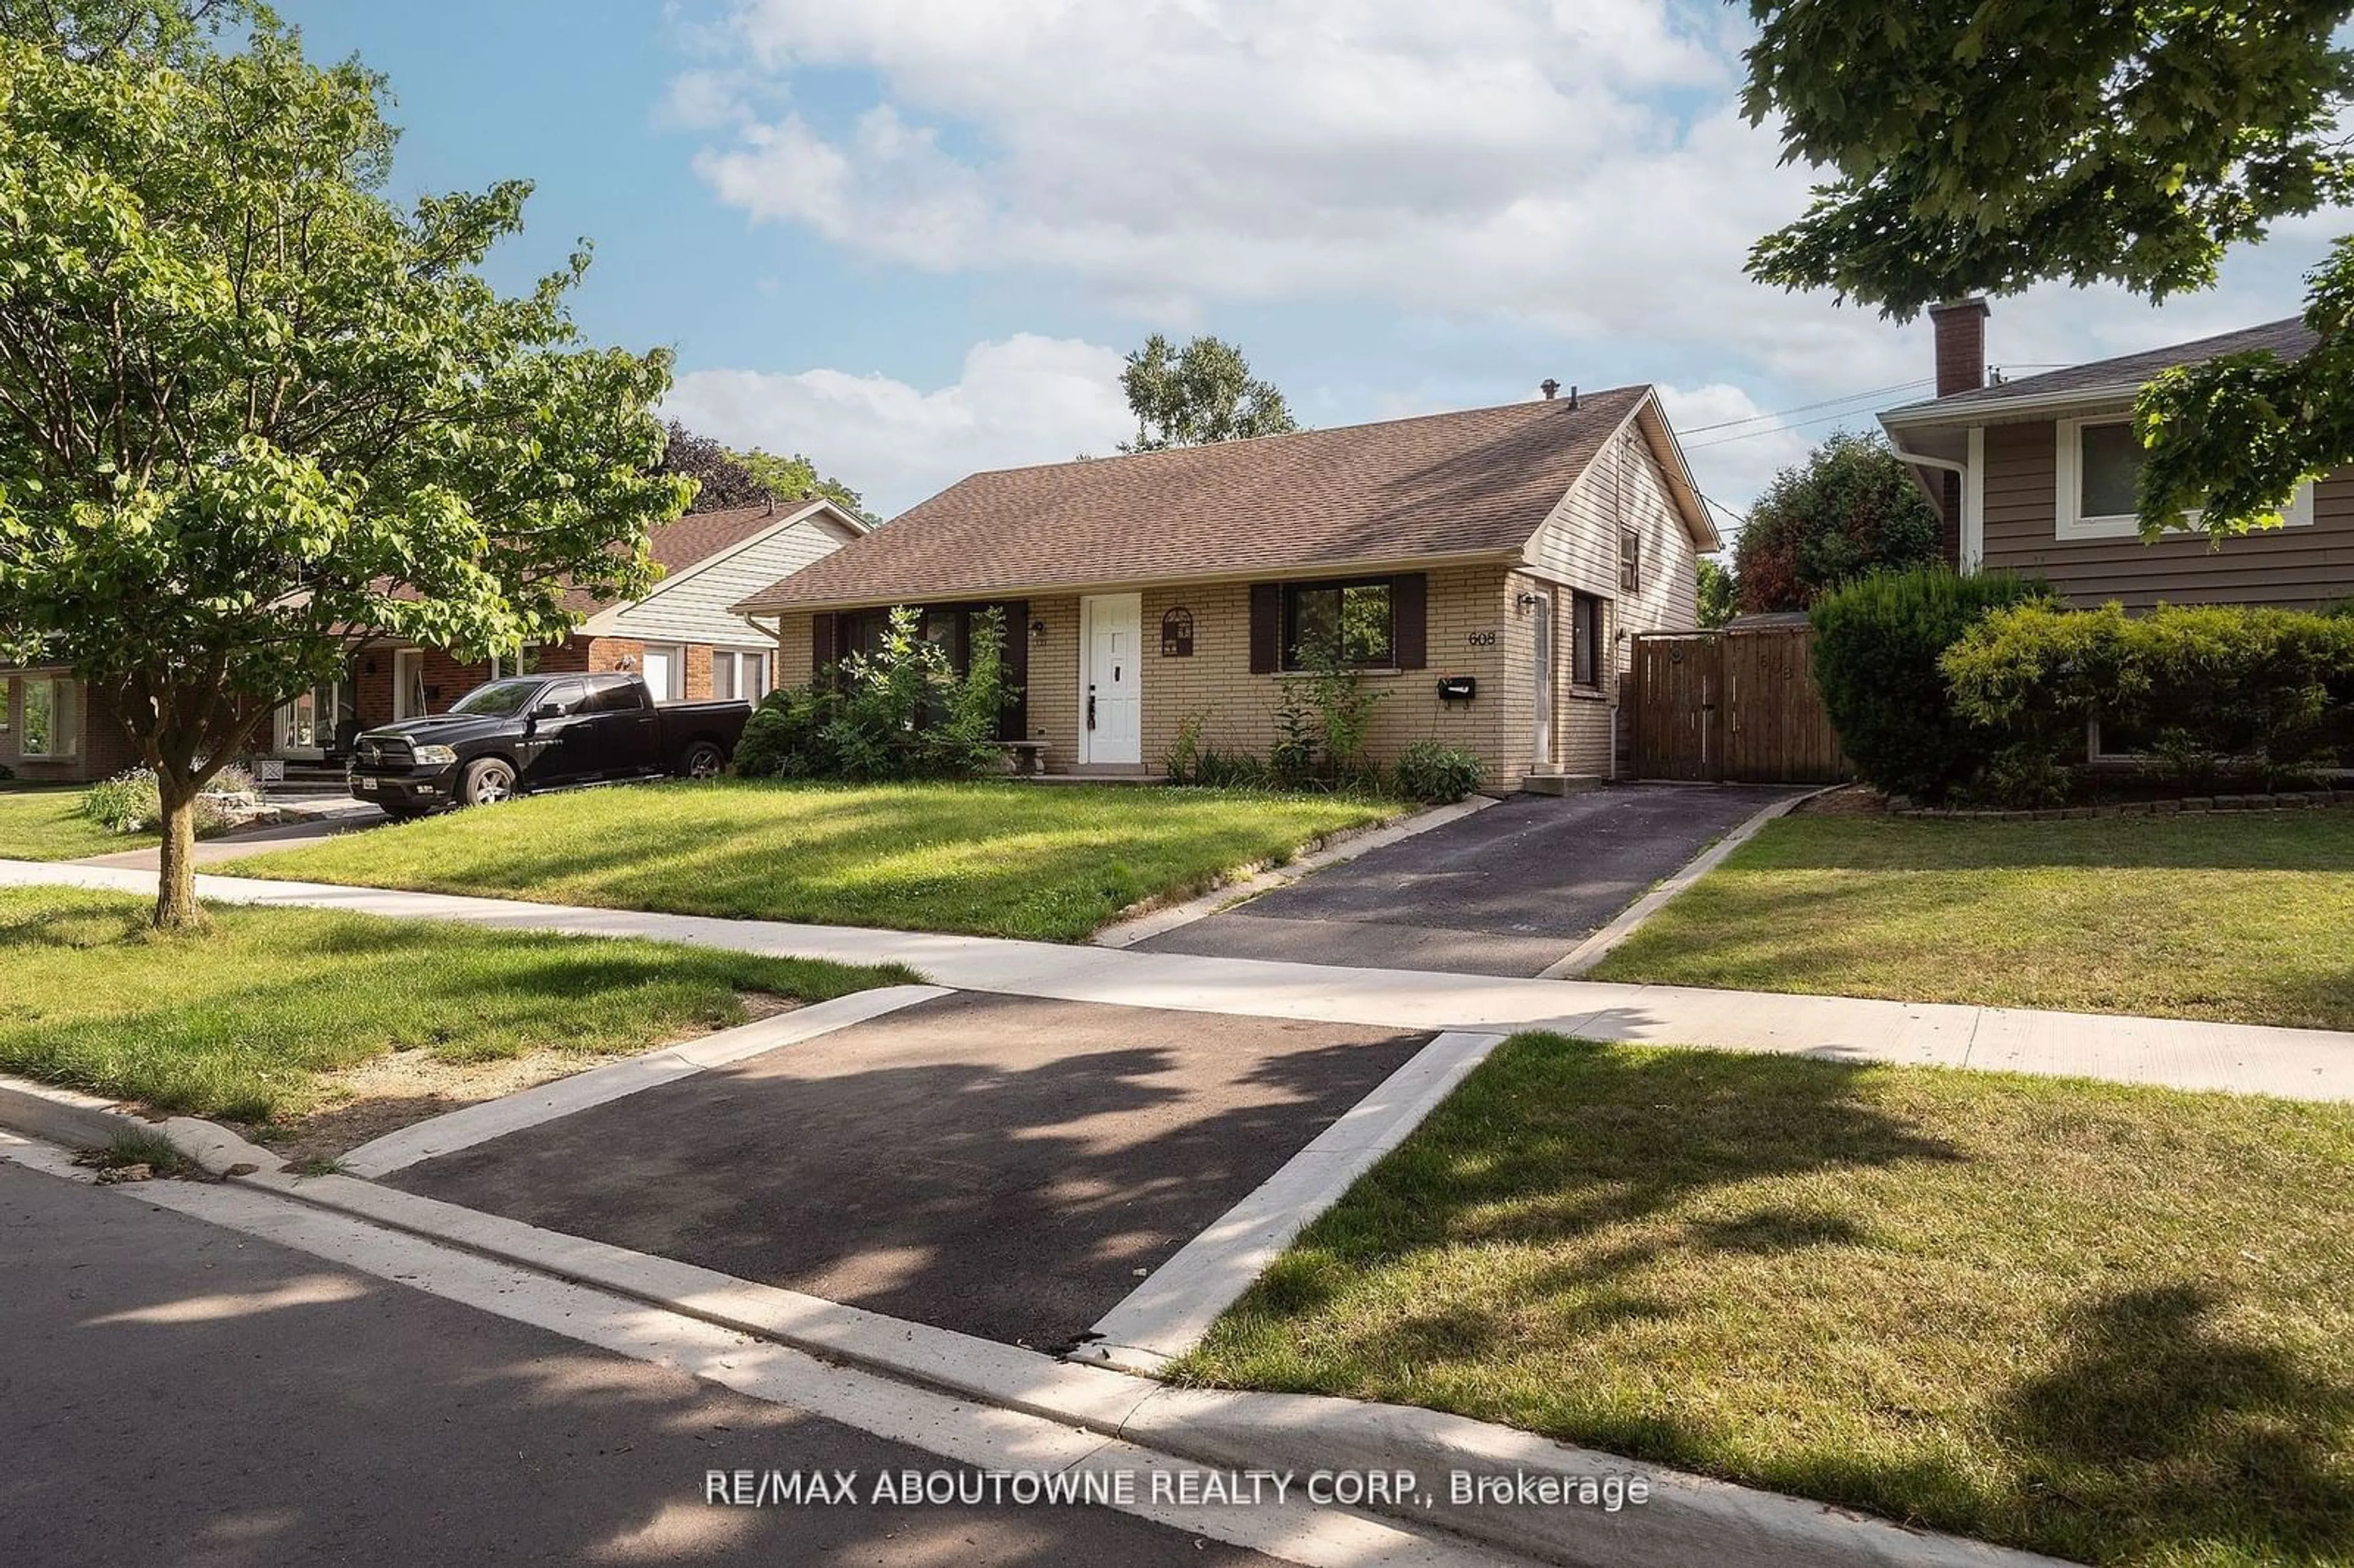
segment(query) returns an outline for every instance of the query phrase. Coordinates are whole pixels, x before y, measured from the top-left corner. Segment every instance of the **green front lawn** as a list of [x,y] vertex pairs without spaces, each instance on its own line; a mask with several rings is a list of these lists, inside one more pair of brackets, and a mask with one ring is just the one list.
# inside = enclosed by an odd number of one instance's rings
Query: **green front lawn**
[[2338,1029],[2354,1028],[2354,966],[2346,961],[2354,919],[2354,811],[2324,809],[2018,823],[1800,815],[1776,821],[1654,917],[1587,977],[1764,991],[1815,992]]
[[1176,1372],[1194,1383],[1403,1402],[1505,1423],[1578,1444],[2088,1562],[2177,1568],[2354,1562],[2354,1108],[1990,1075],[1599,1045],[1532,1033],[1510,1040],[1431,1119],[1308,1230]]
[[1384,801],[1150,787],[975,783],[856,787],[720,781],[571,791],[469,810],[239,862],[236,874],[666,912],[1064,940],[1082,940],[1127,906],[1149,897],[1198,891],[1241,863],[1285,856],[1315,836],[1384,821],[1405,809]]
[[486,1063],[547,1047],[584,1054],[625,1051],[744,1021],[743,991],[813,1001],[915,978],[898,968],[864,969],[654,942],[500,932],[437,922],[392,920],[321,911],[213,906],[209,930],[167,937],[145,928],[146,899],[58,888],[0,889],[0,1069],[164,1110],[260,1123],[293,1119],[320,1104],[324,1075],[398,1051],[420,1050],[448,1064]]
[[0,787],[0,859],[60,861],[154,846],[158,841],[153,833],[127,834],[113,832],[80,814],[86,790],[81,789]]

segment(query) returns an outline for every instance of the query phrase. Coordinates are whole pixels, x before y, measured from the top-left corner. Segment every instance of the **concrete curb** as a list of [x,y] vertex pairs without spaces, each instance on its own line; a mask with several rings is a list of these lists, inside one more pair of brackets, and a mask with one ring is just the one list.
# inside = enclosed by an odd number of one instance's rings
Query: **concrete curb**
[[1714,868],[1768,821],[1787,814],[1807,801],[1845,786],[1835,784],[1768,805],[1748,818],[1551,966],[1540,971],[1535,978],[1548,980],[1575,979],[1589,970],[1661,908]]
[[1150,1278],[1092,1326],[1096,1340],[1072,1352],[1071,1359],[1153,1375],[1198,1344],[1218,1316],[1246,1291],[1304,1227],[1340,1201],[1355,1181],[1408,1136],[1505,1037],[1500,1033],[1447,1032],[1437,1035],[1262,1183],[1155,1270]]
[[200,1118],[177,1117],[154,1122],[120,1109],[117,1102],[11,1076],[0,1075],[0,1127],[77,1150],[106,1146],[122,1136],[136,1134],[163,1137],[200,1169],[217,1176],[241,1166],[273,1173],[286,1169],[282,1159],[222,1127]]
[[349,1174],[372,1178],[746,1058],[816,1037],[915,1004],[954,993],[945,987],[913,985],[878,988],[846,995],[574,1075],[408,1125],[352,1150],[338,1162]]
[[1501,802],[1498,799],[1475,795],[1466,800],[1416,812],[1391,823],[1328,835],[1321,847],[1280,867],[1263,863],[1239,869],[1240,874],[1198,895],[1172,905],[1148,907],[1118,919],[1098,930],[1089,940],[1096,947],[1125,948],[1296,882],[1315,872],[1446,825]]
[[[1159,1450],[1176,1458],[1214,1465],[1338,1471],[1414,1470],[1418,1483],[1406,1497],[1366,1500],[1367,1509],[1572,1568],[1677,1568],[1694,1562],[1728,1561],[1770,1568],[2026,1568],[2057,1561],[1902,1527],[1821,1504],[1652,1467],[1458,1416],[1330,1397],[1184,1390],[757,1284],[341,1176],[295,1177],[274,1161],[231,1181],[329,1212],[613,1293],[832,1361]],[[1643,1478],[1649,1499],[1612,1511],[1581,1505],[1457,1505],[1447,1501],[1451,1471],[1508,1483],[1520,1476],[1576,1485]],[[32,1115],[79,1127],[141,1123],[89,1098],[37,1087],[31,1097],[0,1095],[0,1121]],[[254,1154],[267,1155],[210,1124],[180,1118],[161,1126],[175,1143],[204,1129]]]
[[[830,1360],[1212,1465],[1338,1471],[1415,1470],[1418,1486],[1400,1499],[1367,1499],[1367,1509],[1571,1568],[1679,1568],[1694,1562],[1736,1562],[1766,1568],[2034,1568],[2058,1560],[1902,1527],[1828,1505],[1653,1467],[1456,1415],[1331,1397],[1178,1389],[635,1253],[343,1176],[296,1177],[263,1150],[196,1118],[175,1118],[159,1127],[194,1158],[260,1166],[229,1181],[303,1204],[610,1292]],[[1451,1472],[1507,1483],[1522,1477],[1570,1485],[1642,1477],[1649,1499],[1610,1512],[1596,1506],[1447,1502]],[[23,1118],[88,1128],[154,1128],[86,1097],[5,1079],[0,1092],[0,1122],[25,1130]]]

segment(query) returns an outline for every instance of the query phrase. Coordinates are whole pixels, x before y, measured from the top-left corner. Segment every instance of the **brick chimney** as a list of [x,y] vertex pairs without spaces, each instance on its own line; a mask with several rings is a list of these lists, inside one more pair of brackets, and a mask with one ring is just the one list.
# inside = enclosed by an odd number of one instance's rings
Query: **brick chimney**
[[1990,310],[1984,296],[1938,304],[1929,309],[1935,334],[1935,395],[1940,397],[1981,387],[1986,384],[1986,321]]
[[[1983,295],[1932,306],[1929,311],[1935,336],[1935,390],[1939,398],[1986,386],[1986,322],[1990,310]],[[1959,476],[1947,471],[1936,473],[1941,552],[1948,565],[1959,569],[1961,551],[1961,484]]]

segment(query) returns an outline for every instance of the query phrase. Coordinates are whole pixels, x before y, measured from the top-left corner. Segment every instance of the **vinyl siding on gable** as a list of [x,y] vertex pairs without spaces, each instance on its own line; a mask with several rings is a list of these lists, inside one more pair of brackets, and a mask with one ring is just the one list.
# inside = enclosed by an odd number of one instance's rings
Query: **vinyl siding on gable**
[[758,648],[769,639],[728,609],[838,548],[843,536],[813,517],[793,524],[660,586],[646,599],[615,610],[602,629],[616,636],[659,643],[693,643]]
[[[1666,476],[1650,447],[1631,426],[1620,433],[1573,487],[1531,543],[1524,557],[1553,601],[1553,709],[1552,768],[1574,776],[1607,776],[1612,765],[1612,727],[1623,682],[1631,665],[1631,636],[1645,631],[1692,630],[1697,626],[1697,549],[1669,494]],[[1571,592],[1587,593],[1604,600],[1601,632],[1606,679],[1600,687],[1577,688],[1571,683],[1574,640]],[[1641,541],[1639,585],[1631,594],[1621,588],[1621,523]]]
[[2354,595],[2354,469],[2342,470],[2317,484],[2313,524],[2261,530],[2212,546],[2204,534],[2170,536],[2149,546],[2134,537],[2064,540],[2054,537],[2057,503],[2056,423],[2046,421],[1987,426],[1985,430],[1984,567],[2046,578],[2073,603],[2088,606],[2116,600],[2134,609],[2164,602],[2264,604],[2308,609]]

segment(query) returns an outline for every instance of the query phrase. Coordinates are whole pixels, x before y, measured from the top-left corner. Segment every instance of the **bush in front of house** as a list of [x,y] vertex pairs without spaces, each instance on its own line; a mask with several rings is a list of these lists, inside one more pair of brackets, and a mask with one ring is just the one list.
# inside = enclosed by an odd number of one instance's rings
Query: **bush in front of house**
[[[139,766],[90,786],[81,801],[81,814],[112,832],[131,833],[152,830],[161,822],[162,811],[157,778],[153,770]],[[195,829],[199,835],[216,832],[230,824],[223,797],[251,797],[256,793],[249,774],[231,764],[224,768],[194,803]]]
[[1988,613],[2016,604],[2050,599],[2050,588],[2040,582],[1999,573],[1961,576],[1941,567],[1875,574],[1824,596],[1810,611],[1817,636],[1812,658],[1816,683],[1843,749],[1862,780],[1884,790],[1926,801],[1941,801],[1978,775],[1989,754],[1986,736],[1955,711],[1940,659]]
[[1484,765],[1478,754],[1435,740],[1424,740],[1411,745],[1401,754],[1392,770],[1393,789],[1402,798],[1429,804],[1445,804],[1463,800],[1478,789],[1484,776]]
[[946,649],[922,636],[917,612],[902,607],[889,616],[880,647],[874,653],[855,652],[806,687],[772,693],[748,721],[735,755],[736,772],[746,778],[840,779],[859,782],[971,778],[997,770],[1003,758],[998,740],[999,715],[1016,694],[1004,679],[1002,613],[993,610],[971,622],[968,669],[959,675]]
[[2130,743],[2179,787],[2205,789],[2219,775],[2240,771],[2272,784],[2301,780],[2337,762],[2354,736],[2354,619],[2259,607],[2160,607],[2132,616],[2114,603],[2090,611],[2031,602],[1998,610],[1976,624],[1941,661],[1957,715],[1984,731],[1988,747],[2012,759],[2009,776],[1988,778],[1986,793],[2006,804],[2047,804],[2021,799],[2021,782],[2082,762],[2088,722],[2101,723],[2106,750]]

